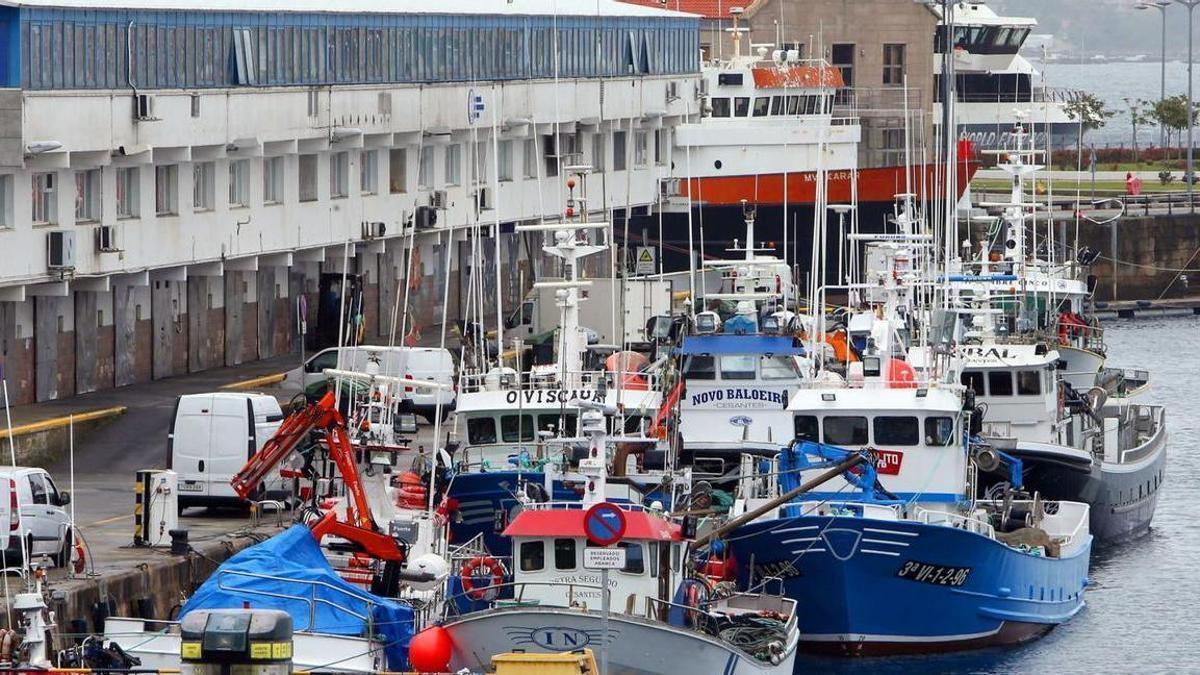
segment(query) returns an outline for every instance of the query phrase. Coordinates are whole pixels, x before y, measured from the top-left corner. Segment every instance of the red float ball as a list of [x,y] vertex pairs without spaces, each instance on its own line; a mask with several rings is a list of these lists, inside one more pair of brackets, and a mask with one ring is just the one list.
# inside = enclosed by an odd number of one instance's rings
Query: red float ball
[[410,667],[419,673],[440,673],[449,672],[452,652],[452,643],[449,633],[443,626],[433,626],[422,631],[413,637],[409,646],[409,657]]

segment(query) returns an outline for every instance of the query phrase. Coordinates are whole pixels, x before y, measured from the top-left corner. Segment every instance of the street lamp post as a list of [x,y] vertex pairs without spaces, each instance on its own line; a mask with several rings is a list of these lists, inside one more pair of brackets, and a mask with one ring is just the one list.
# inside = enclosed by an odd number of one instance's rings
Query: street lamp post
[[1200,2],[1200,0],[1173,0],[1177,3],[1186,6],[1188,10],[1188,47],[1187,76],[1188,80],[1187,103],[1188,128],[1187,133],[1187,171],[1186,176],[1188,183],[1189,212],[1195,213],[1194,193],[1195,179],[1193,160],[1193,134],[1195,111],[1193,100],[1193,11]]
[[[1160,10],[1162,21],[1161,53],[1160,64],[1160,101],[1165,99],[1165,60],[1166,26],[1166,17],[1165,10],[1171,4],[1171,0],[1154,0],[1151,2],[1141,2],[1136,5],[1136,9],[1143,10],[1154,8]],[[1159,148],[1165,150],[1165,128],[1160,123],[1160,139]]]

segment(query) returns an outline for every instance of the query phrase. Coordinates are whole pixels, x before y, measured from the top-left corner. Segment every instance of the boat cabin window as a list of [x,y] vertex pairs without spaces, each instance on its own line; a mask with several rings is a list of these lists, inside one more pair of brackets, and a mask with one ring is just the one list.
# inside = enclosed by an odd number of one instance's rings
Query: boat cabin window
[[520,570],[524,572],[533,572],[543,570],[545,566],[544,541],[523,541],[520,546]]
[[534,440],[534,424],[532,415],[505,415],[501,417],[501,433],[503,442],[522,442]]
[[1013,385],[1011,373],[1005,370],[988,371],[988,387],[990,396],[1013,396]]
[[473,445],[488,444],[496,443],[496,436],[495,419],[488,417],[467,418],[467,428],[468,442]]
[[761,359],[761,378],[765,380],[795,379],[800,376],[796,369],[792,358],[785,356],[763,356]]
[[538,431],[554,431],[572,433],[575,428],[575,414],[569,414],[562,415],[558,414],[542,414],[538,416]]
[[1040,371],[1033,370],[1027,371],[1019,371],[1016,373],[1017,391],[1018,395],[1028,395],[1035,396],[1041,393],[1040,386],[1041,378]]
[[705,355],[690,355],[684,365],[684,375],[686,379],[697,380],[711,380],[716,379],[716,369],[714,357]]
[[920,426],[916,417],[898,416],[878,416],[873,419],[874,435],[874,442],[879,445],[888,446],[912,446],[919,445],[921,441]]
[[756,360],[753,355],[745,354],[740,355],[727,355],[720,357],[720,368],[722,380],[753,380],[756,376]]
[[728,118],[730,115],[730,100],[727,98],[710,98],[711,116],[713,117]]
[[576,555],[576,540],[568,538],[559,538],[554,540],[554,565],[557,570],[573,570],[577,568]]
[[750,97],[736,97],[734,100],[734,115],[737,117],[745,117],[749,115]]
[[986,394],[984,380],[984,373],[981,371],[964,371],[961,376],[961,383],[974,392],[978,396],[983,396]]
[[796,440],[803,441],[820,442],[818,419],[816,416],[806,415],[797,415],[794,419],[794,430]]
[[645,563],[643,545],[639,542],[621,542],[617,545],[625,550],[626,560],[625,566],[620,570],[625,573],[641,575],[645,573]]
[[824,442],[833,445],[868,445],[868,426],[866,417],[830,416],[823,419]]
[[954,432],[955,422],[953,418],[949,417],[927,417],[925,420],[925,444],[929,446],[947,446],[952,444],[954,440]]
[[754,102],[753,113],[753,117],[758,117],[767,116],[769,113],[770,97],[757,97]]
[[771,115],[782,115],[783,113],[785,102],[785,97],[781,96],[773,96],[771,104]]
[[[648,553],[647,558],[651,578],[657,578],[659,575],[660,560],[659,545],[656,541],[647,542]],[[627,560],[629,555],[627,552]]]
[[796,95],[791,95],[786,98],[788,99],[787,106],[787,115],[794,115],[798,114],[799,110],[800,96]]

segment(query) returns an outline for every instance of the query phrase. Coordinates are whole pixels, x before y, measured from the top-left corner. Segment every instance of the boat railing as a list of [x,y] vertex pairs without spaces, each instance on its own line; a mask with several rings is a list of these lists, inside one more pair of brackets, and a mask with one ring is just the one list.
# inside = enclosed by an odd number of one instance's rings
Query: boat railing
[[1161,406],[1135,405],[1130,407],[1130,413],[1135,431],[1139,438],[1144,438],[1143,442],[1139,443],[1134,447],[1122,450],[1119,456],[1119,463],[1126,463],[1138,461],[1152,454],[1157,450],[1161,436],[1164,432],[1163,419],[1165,415],[1165,408]]
[[[570,389],[571,390],[597,390],[603,382],[609,391],[615,391],[618,383],[618,373],[604,370],[577,371],[563,372],[559,370],[541,372],[537,371],[498,373],[471,370],[463,373],[460,380],[460,393],[474,393],[490,391],[537,391]],[[645,381],[636,385],[641,389],[657,389],[658,374],[627,370],[624,374],[624,382],[622,388],[626,391],[637,391],[631,384],[635,377]]]
[[[316,613],[318,606],[324,606],[366,622],[366,635],[374,635],[372,611],[374,601],[370,598],[350,593],[343,589],[323,581],[298,579],[234,570],[218,570],[218,588],[224,591],[269,597],[300,602],[308,606],[308,626],[297,630],[315,631]],[[225,585],[226,578],[230,576],[307,586],[309,592],[307,596],[268,591],[260,589]],[[316,595],[319,588],[363,603],[369,608],[365,614],[357,612],[336,602]]]
[[973,516],[968,516],[942,511],[933,510],[917,507],[915,516],[919,522],[929,525],[943,525],[965,530],[991,538],[995,539],[995,531],[993,526],[988,522]]
[[[585,511],[591,506],[579,501],[548,501],[544,502],[535,502],[523,506],[523,510],[574,510]],[[634,503],[618,503],[614,502],[615,505],[628,512],[641,512],[652,513],[656,510],[644,504]]]
[[[599,585],[570,582],[548,582],[525,581],[521,582],[509,582],[490,585],[482,590],[489,594],[496,593],[496,599],[491,600],[487,608],[474,609],[461,612],[457,601],[464,599],[471,602],[477,602],[478,589],[458,593],[448,596],[444,605],[446,615],[463,615],[492,609],[500,603],[510,603],[515,606],[526,605],[538,605],[575,607],[586,604],[585,600],[593,600],[593,595],[582,596],[583,591],[592,594],[603,603],[603,594],[608,596],[611,602],[611,590],[603,588]],[[532,588],[549,588],[556,592],[566,589],[566,605],[544,603],[543,598],[527,598],[527,589]],[[512,589],[512,598],[499,598],[505,589]]]

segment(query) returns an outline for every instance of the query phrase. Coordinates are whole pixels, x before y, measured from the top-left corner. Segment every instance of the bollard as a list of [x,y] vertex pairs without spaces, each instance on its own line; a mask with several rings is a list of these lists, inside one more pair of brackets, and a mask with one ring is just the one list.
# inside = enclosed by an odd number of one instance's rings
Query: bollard
[[184,529],[173,529],[168,532],[171,538],[171,543],[170,554],[180,556],[185,555],[189,552],[190,548],[188,540],[188,530]]

